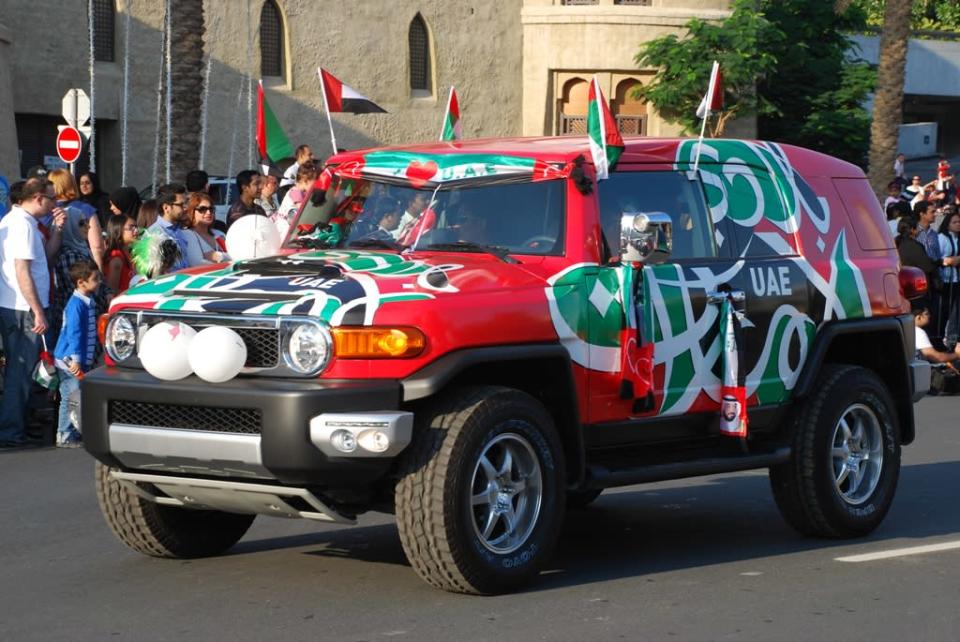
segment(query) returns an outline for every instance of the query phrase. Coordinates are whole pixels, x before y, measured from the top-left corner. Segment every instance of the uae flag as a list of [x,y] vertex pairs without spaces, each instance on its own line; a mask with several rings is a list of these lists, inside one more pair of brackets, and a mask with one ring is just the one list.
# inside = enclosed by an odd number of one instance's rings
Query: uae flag
[[328,112],[365,113],[387,113],[385,110],[322,68],[317,68]]
[[608,179],[609,171],[616,163],[624,149],[624,143],[600,88],[596,75],[590,86],[588,100],[587,130],[589,139],[592,158],[596,171],[597,180]]
[[707,92],[702,99],[698,107],[696,114],[698,118],[703,119],[714,113],[723,110],[723,99],[722,76],[720,71],[718,62],[714,60],[712,68]]
[[462,139],[462,131],[458,98],[454,88],[451,86],[447,107],[440,138],[441,141],[454,141]]
[[256,140],[261,164],[265,174],[275,168],[275,164],[282,159],[287,158],[293,155],[293,149],[279,122],[265,98],[262,82],[261,80],[258,86],[258,102],[256,128]]
[[725,435],[744,438],[747,436],[747,426],[748,422],[745,383],[745,377],[740,366],[743,360],[741,325],[730,296],[723,300],[720,313],[720,331],[719,336],[723,346],[723,370],[720,407],[720,431]]

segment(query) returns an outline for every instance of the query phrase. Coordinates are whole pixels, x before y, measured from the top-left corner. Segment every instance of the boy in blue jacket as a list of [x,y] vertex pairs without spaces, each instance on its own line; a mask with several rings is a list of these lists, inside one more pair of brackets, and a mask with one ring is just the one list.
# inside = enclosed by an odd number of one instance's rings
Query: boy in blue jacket
[[95,353],[97,338],[95,305],[93,295],[100,285],[101,275],[93,261],[80,260],[70,266],[69,275],[76,288],[64,308],[61,331],[54,352],[60,383],[59,388],[61,399],[60,404],[56,447],[72,448],[81,446],[81,434],[72,424],[70,417],[71,396],[77,391],[84,372],[90,369]]

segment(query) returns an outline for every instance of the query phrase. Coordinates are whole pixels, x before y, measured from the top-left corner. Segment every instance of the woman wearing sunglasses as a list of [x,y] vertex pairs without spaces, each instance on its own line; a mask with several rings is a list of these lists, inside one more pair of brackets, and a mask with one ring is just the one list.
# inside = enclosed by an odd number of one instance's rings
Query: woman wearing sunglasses
[[107,223],[106,258],[105,282],[113,294],[118,294],[128,289],[134,272],[130,255],[130,246],[139,236],[139,229],[135,219],[127,214],[112,215]]
[[187,241],[187,263],[191,266],[229,261],[230,258],[226,251],[225,238],[224,234],[214,228],[215,212],[210,197],[203,192],[195,192],[190,195],[185,214],[187,230],[184,235]]

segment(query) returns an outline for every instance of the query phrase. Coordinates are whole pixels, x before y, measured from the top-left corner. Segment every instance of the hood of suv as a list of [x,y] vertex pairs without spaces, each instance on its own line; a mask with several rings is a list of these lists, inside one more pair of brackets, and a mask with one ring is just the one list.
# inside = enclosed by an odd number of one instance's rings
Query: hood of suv
[[492,255],[469,253],[421,253],[402,255],[389,252],[346,250],[312,250],[260,259],[237,262],[227,267],[212,266],[208,269],[174,273],[137,285],[114,299],[111,309],[122,307],[217,314],[284,315],[303,315],[322,319],[333,325],[371,325],[378,309],[393,303],[434,302],[463,293],[476,294],[514,289],[542,289],[545,281],[517,264],[508,263]]

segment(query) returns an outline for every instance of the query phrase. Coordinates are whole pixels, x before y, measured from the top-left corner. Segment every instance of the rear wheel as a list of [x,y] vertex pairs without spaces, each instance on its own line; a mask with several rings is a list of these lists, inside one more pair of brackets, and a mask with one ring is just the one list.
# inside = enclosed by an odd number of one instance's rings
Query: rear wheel
[[900,438],[897,417],[890,394],[882,380],[873,372],[861,367],[831,364],[825,367],[815,386],[816,393],[800,409],[794,428],[792,456],[790,462],[770,468],[771,487],[777,504],[787,522],[803,534],[840,538],[862,536],[874,530],[884,518],[893,501],[900,470]]
[[110,476],[111,469],[97,461],[95,465],[96,491],[101,510],[111,530],[122,542],[135,551],[155,557],[176,558],[198,558],[218,555],[232,547],[248,530],[255,516],[208,510],[198,510],[159,505],[138,495]]
[[505,388],[483,386],[458,389],[421,420],[415,440],[404,459],[401,479],[396,488],[396,508],[399,534],[406,554],[416,572],[431,585],[454,592],[486,594],[510,591],[532,580],[552,552],[562,524],[564,506],[562,450],[550,416],[539,402],[523,392]]

